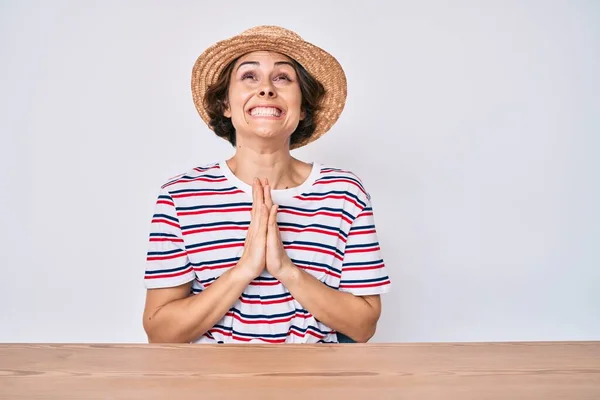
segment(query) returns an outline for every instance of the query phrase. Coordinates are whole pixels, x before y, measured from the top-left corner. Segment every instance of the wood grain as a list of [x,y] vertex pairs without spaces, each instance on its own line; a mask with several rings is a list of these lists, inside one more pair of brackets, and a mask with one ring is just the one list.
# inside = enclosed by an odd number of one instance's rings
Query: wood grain
[[600,400],[600,342],[504,342],[500,343],[422,343],[400,344],[272,345],[50,344],[0,344],[0,399],[148,399],[269,398],[386,399],[593,399]]

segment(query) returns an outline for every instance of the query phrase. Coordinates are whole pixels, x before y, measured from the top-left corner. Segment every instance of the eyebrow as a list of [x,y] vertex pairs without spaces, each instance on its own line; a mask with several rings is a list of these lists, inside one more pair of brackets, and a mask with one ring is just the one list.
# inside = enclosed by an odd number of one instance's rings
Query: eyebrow
[[[246,62],[242,62],[237,68],[236,71],[239,70],[240,67],[244,65],[249,65],[260,66],[260,63],[257,61],[244,61]],[[293,65],[291,62],[287,61],[277,61],[279,62],[275,62],[275,66],[284,65],[286,64],[292,67],[293,69]]]

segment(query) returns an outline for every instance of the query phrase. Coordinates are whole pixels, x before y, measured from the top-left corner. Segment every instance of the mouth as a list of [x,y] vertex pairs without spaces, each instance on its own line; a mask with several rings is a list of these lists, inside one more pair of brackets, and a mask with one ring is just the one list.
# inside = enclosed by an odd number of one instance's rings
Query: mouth
[[263,118],[278,119],[282,118],[285,114],[283,110],[278,107],[274,106],[256,106],[248,109],[248,115],[255,117]]

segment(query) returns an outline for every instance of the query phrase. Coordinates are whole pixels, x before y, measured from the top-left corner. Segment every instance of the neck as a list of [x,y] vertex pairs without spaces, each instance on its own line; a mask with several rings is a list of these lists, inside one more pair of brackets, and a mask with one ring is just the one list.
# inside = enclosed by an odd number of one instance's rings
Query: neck
[[285,189],[296,185],[297,172],[299,161],[292,157],[288,149],[268,150],[263,149],[259,150],[241,146],[238,146],[235,155],[227,161],[230,169],[240,180],[250,185],[255,177],[262,179],[267,178],[272,189]]

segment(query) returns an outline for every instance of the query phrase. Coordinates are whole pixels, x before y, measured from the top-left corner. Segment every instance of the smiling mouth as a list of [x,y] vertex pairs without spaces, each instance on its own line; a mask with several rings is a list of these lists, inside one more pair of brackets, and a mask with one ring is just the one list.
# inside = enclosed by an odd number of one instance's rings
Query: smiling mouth
[[276,107],[264,107],[258,106],[260,107],[254,107],[248,111],[248,114],[254,117],[266,117],[277,118],[281,117],[284,113],[282,110]]

